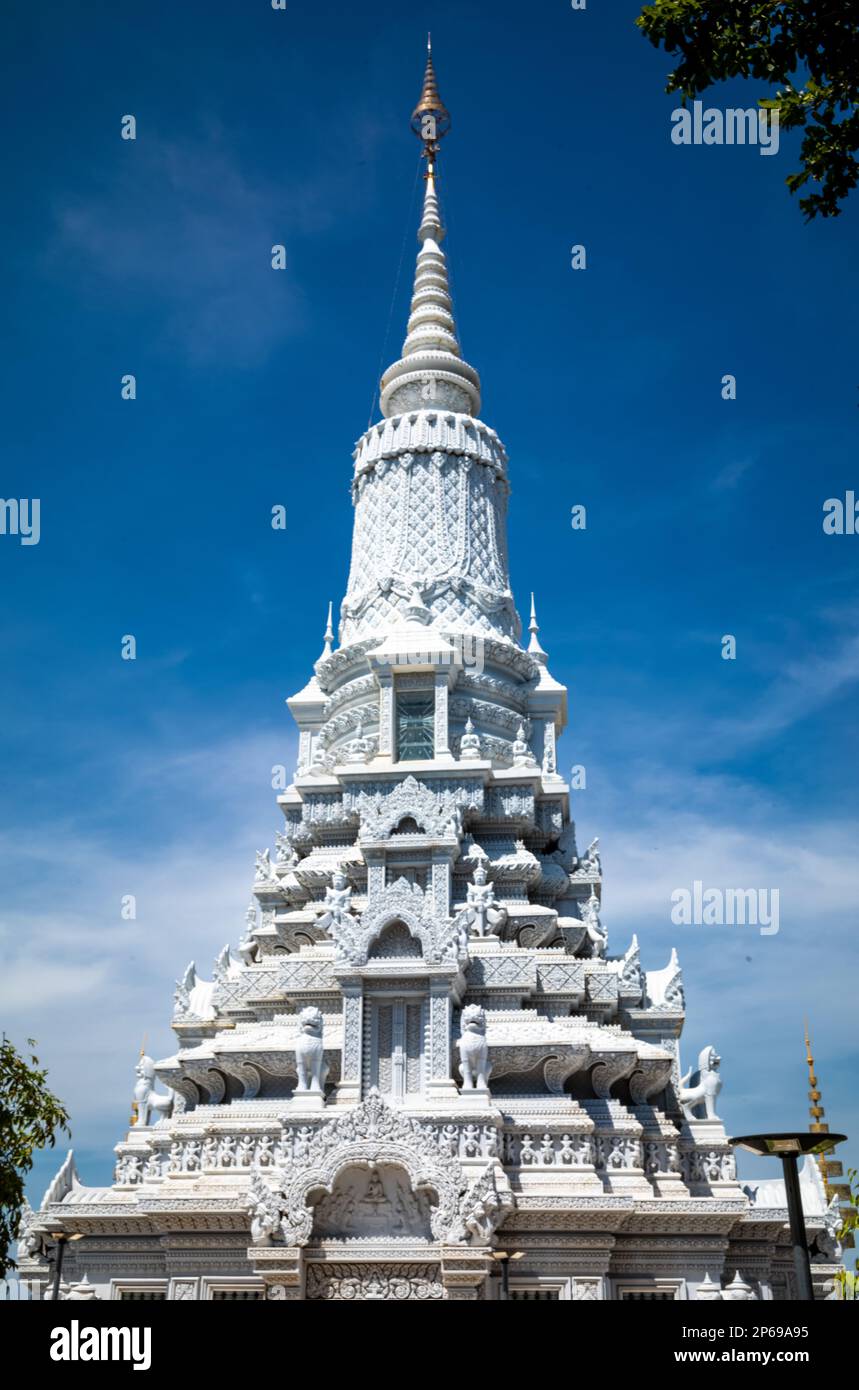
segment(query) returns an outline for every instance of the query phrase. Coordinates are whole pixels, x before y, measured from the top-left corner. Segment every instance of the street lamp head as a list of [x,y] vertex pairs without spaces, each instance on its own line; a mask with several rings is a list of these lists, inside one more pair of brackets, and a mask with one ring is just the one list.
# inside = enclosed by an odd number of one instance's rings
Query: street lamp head
[[785,1132],[779,1133],[739,1136],[727,1140],[732,1146],[742,1148],[759,1156],[816,1155],[831,1152],[836,1145],[845,1141],[846,1136],[839,1134],[826,1134],[806,1132]]
[[812,1273],[807,1241],[798,1163],[799,1156],[828,1153],[847,1136],[818,1131],[792,1132],[738,1136],[728,1139],[732,1146],[742,1148],[759,1156],[773,1156],[781,1159],[784,1178],[784,1187],[795,1269],[800,1301],[814,1301]]

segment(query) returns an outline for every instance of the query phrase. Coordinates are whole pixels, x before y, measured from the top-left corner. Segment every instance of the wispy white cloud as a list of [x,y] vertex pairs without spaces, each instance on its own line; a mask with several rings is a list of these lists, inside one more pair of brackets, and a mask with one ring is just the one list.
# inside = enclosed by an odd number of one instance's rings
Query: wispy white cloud
[[719,493],[732,491],[737,488],[743,478],[753,465],[754,459],[749,456],[743,456],[732,459],[722,467],[711,480],[710,487],[713,492]]
[[736,752],[782,733],[821,709],[840,696],[859,680],[859,633],[838,639],[838,645],[830,652],[812,654],[800,660],[794,659],[787,661],[768,687],[742,716],[719,720],[712,731],[712,738]]
[[[350,170],[327,171],[310,178],[281,183],[248,171],[222,131],[213,125],[201,132],[167,140],[142,130],[137,141],[124,145],[122,165],[112,178],[86,197],[78,193],[57,201],[55,233],[48,252],[48,263],[66,274],[70,259],[74,266],[74,281],[89,293],[95,283],[123,296],[143,296],[161,314],[163,340],[198,365],[223,359],[233,365],[256,366],[279,344],[303,330],[306,320],[303,294],[291,269],[294,244],[330,225],[346,193],[353,193]],[[282,273],[271,269],[271,247],[277,243],[287,246],[287,270]]]
[[105,983],[106,967],[98,963],[90,965],[60,964],[53,958],[47,958],[41,953],[31,960],[17,960],[4,967],[0,980],[0,1007],[7,1022],[32,1018],[35,1007],[39,1009],[52,1008],[60,1002],[76,1001],[81,1002],[96,998]]
[[[581,843],[598,833],[603,854],[604,915],[612,955],[624,952],[634,931],[639,935],[644,969],[663,968],[674,945],[679,952],[687,998],[687,1020],[681,1045],[686,1065],[705,1043],[714,1043],[722,1055],[725,1089],[720,1110],[731,1133],[802,1126],[808,1121],[802,1042],[803,1018],[808,1015],[817,1039],[819,1069],[826,1079],[832,1125],[855,1134],[859,1120],[856,1090],[837,1083],[841,1063],[857,1055],[855,1019],[856,936],[856,851],[859,821],[811,816],[796,804],[737,776],[711,775],[654,754],[648,761],[624,765],[622,778],[616,781],[616,764],[594,760],[588,771],[590,789],[574,799]],[[762,938],[754,926],[676,926],[671,920],[671,896],[676,888],[690,888],[697,879],[708,887],[780,890],[780,930],[777,936]]]
[[[630,772],[643,778],[657,775],[648,769],[649,759],[658,764],[661,776],[672,777],[674,768],[684,769],[745,760],[749,753],[824,710],[859,683],[859,634],[854,613],[837,608],[811,615],[812,635],[807,638],[797,633],[777,641],[760,640],[753,656],[756,687],[731,706],[740,712],[728,715],[713,710],[721,689],[716,682],[697,686],[694,698],[683,680],[663,691],[656,709],[653,694],[632,704],[622,691],[601,704],[602,727],[612,727],[611,744],[616,753],[624,749],[624,786],[628,788]],[[685,634],[687,643],[702,642],[715,649],[717,640],[711,631]],[[700,785],[699,794],[706,795],[721,786],[711,778]],[[675,659],[683,643],[675,638],[671,650]],[[741,648],[740,660],[747,660],[746,650]]]
[[[54,1087],[71,1109],[75,1141],[87,1147],[87,1136],[114,1117],[118,1134],[126,1122],[135,1059],[144,1033],[152,1053],[167,1056],[176,1046],[170,1025],[174,982],[192,958],[206,976],[221,946],[238,941],[253,880],[254,850],[272,844],[281,820],[268,779],[271,762],[269,740],[264,736],[241,741],[231,738],[183,748],[124,747],[120,797],[139,800],[142,821],[160,813],[151,807],[156,791],[162,822],[154,838],[148,825],[139,842],[122,833],[89,830],[65,808],[53,824],[30,826],[22,809],[20,827],[0,835],[0,870],[6,889],[0,932],[0,1006],[6,1031],[19,1042],[34,1035]],[[137,902],[135,920],[123,920],[120,900],[131,893]],[[295,742],[283,739],[281,761],[292,768]]]

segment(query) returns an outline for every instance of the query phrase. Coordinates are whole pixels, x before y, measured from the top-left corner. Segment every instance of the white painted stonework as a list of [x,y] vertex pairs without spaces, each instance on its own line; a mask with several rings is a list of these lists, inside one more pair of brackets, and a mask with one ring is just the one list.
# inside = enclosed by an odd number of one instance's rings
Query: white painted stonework
[[[551,1301],[641,1298],[789,1298],[794,1290],[783,1193],[740,1187],[720,1115],[731,1107],[709,1039],[692,1035],[697,1068],[682,1077],[678,1048],[686,1014],[679,961],[652,961],[616,918],[601,922],[602,863],[596,840],[580,855],[555,748],[567,720],[567,689],[551,676],[533,610],[527,648],[510,589],[506,537],[509,462],[500,438],[479,419],[480,379],[459,356],[434,181],[428,178],[410,324],[402,356],[382,377],[382,419],[359,440],[354,453],[352,562],[336,648],[331,628],[308,685],[288,702],[300,733],[299,767],[277,806],[283,825],[250,869],[253,906],[206,979],[191,963],[176,985],[174,1056],[128,1064],[138,1120],[116,1147],[115,1182],[107,1189],[84,1187],[67,1159],[37,1212],[24,1214],[21,1277],[48,1280],[39,1233],[60,1228],[85,1235],[65,1253],[66,1297],[484,1300],[500,1297],[499,1253],[522,1252],[510,1270],[511,1297]],[[836,1258],[825,1208],[811,1216],[820,1283]],[[422,755],[400,759],[407,738],[425,739]]]

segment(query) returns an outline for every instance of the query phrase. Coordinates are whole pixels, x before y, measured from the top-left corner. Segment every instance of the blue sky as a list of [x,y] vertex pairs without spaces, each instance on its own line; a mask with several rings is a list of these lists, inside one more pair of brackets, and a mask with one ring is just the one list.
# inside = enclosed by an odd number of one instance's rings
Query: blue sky
[[[367,424],[379,367],[399,355],[414,259],[416,142],[407,125],[422,73],[426,21],[413,5],[293,2],[283,14],[263,3],[10,6],[12,64],[2,94],[8,130],[4,256],[10,284],[3,391],[3,496],[41,498],[41,543],[0,536],[4,667],[0,1022],[17,1042],[34,1035],[57,1091],[69,1102],[83,1180],[104,1183],[127,1119],[137,1049],[169,1054],[172,984],[191,957],[204,969],[242,924],[256,849],[274,841],[273,763],[292,765],[296,741],[283,700],[303,685],[320,650],[326,603],[344,593],[349,555],[351,446]],[[689,999],[684,1063],[711,1041],[723,1056],[723,1114],[730,1132],[802,1126],[808,1113],[801,1030],[809,1015],[830,1124],[856,1136],[857,563],[859,537],[823,535],[822,502],[855,486],[856,379],[847,306],[856,299],[856,199],[840,219],[806,226],[783,181],[796,164],[798,136],[784,136],[776,158],[746,148],[674,147],[664,83],[670,64],[633,29],[636,3],[434,3],[430,10],[441,91],[454,117],[441,172],[462,347],[484,378],[483,418],[499,431],[511,455],[511,572],[521,611],[533,587],[553,674],[570,686],[571,726],[561,745],[561,765],[586,764],[589,784],[574,800],[582,844],[600,834],[610,949],[621,953],[637,930],[647,968],[660,969],[677,943]],[[710,886],[780,889],[781,932],[672,926],[669,895],[698,879]],[[716,105],[753,105],[758,88],[732,85],[708,97]],[[30,1194],[38,1200],[58,1158],[39,1159]],[[120,376],[136,373],[138,400],[120,400]],[[287,270],[270,270],[271,244],[287,246]],[[137,921],[120,919],[120,897],[137,895]],[[137,662],[119,659],[123,634],[137,637]],[[571,530],[571,506],[587,505],[588,530]],[[123,114],[137,116],[137,141],[119,139]],[[737,636],[738,660],[721,660],[722,634]],[[587,245],[588,270],[570,269],[574,243]],[[723,374],[737,376],[737,401],[721,400]],[[284,533],[268,524],[275,503],[288,509]]]

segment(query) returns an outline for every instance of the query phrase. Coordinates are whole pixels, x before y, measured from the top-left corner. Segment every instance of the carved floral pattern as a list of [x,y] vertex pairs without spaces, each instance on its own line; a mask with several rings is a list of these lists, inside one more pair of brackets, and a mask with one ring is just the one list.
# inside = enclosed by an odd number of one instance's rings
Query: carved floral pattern
[[467,810],[483,810],[483,793],[481,784],[473,780],[433,779],[432,783],[420,782],[410,773],[402,781],[395,783],[365,783],[361,787],[344,791],[344,808],[357,813],[360,818],[362,840],[379,840],[388,838],[405,817],[413,818],[426,835],[440,837],[460,832],[462,813]]
[[307,1268],[307,1300],[377,1301],[385,1300],[402,1301],[432,1301],[445,1299],[445,1291],[438,1265],[379,1264],[321,1265],[311,1262]]

